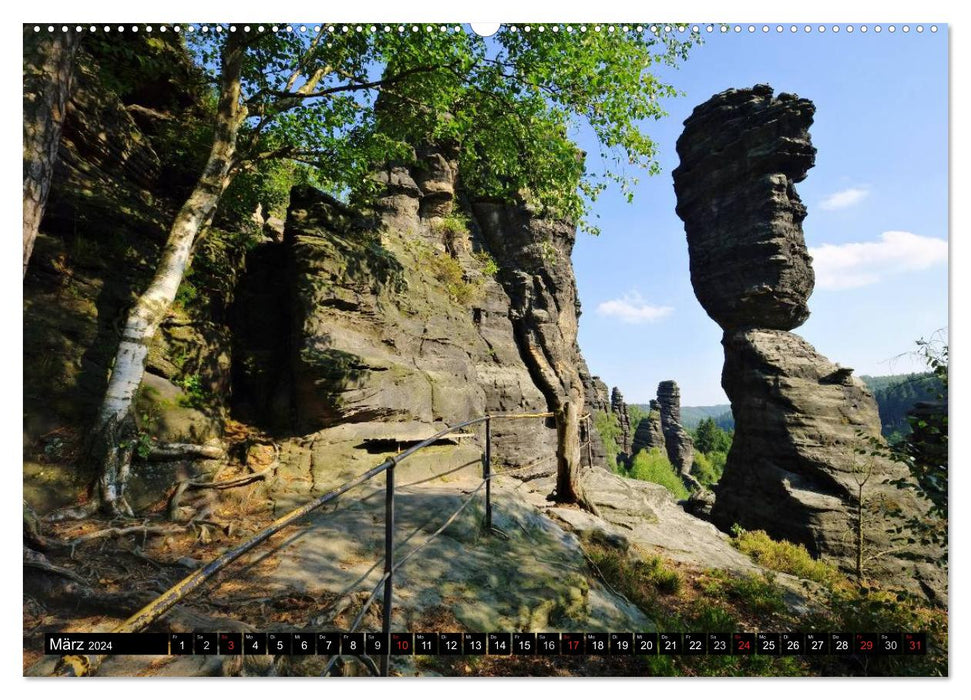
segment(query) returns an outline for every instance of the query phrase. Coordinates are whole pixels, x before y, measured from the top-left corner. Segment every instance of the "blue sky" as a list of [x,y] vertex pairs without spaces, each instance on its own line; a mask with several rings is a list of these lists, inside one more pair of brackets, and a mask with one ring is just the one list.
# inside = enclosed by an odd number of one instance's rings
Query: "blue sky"
[[695,106],[724,89],[761,83],[814,100],[817,109],[811,135],[818,152],[816,166],[797,188],[810,213],[803,225],[807,242],[816,260],[817,286],[810,300],[811,318],[796,331],[827,357],[862,374],[887,374],[921,370],[918,361],[898,355],[915,350],[914,341],[948,325],[947,237],[948,233],[947,29],[901,32],[847,32],[789,31],[748,33],[746,24],[741,33],[710,33],[679,69],[660,73],[686,95],[666,102],[669,117],[644,126],[659,145],[662,175],[642,178],[633,204],[628,206],[617,192],[606,192],[595,205],[601,236],[580,235],[573,255],[583,310],[579,341],[592,372],[623,391],[628,402],[643,403],[653,397],[659,380],[676,379],[686,406],[728,402],[719,384],[722,365],[721,331],[699,306],[690,284],[687,248],[682,223],[676,216],[671,171],[679,163],[674,148],[684,120]]

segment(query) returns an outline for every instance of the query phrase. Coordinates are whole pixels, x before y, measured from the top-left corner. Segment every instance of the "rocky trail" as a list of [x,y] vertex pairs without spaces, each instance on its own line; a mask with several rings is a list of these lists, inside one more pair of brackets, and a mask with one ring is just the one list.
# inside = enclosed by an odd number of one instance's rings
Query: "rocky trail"
[[[505,470],[492,479],[493,532],[484,532],[484,493],[479,462],[469,462],[463,467],[440,467],[468,457],[469,447],[431,448],[430,454],[398,466],[395,506],[396,562],[392,631],[648,631],[657,629],[656,622],[607,583],[585,553],[584,542],[597,540],[644,561],[659,555],[688,574],[717,568],[735,574],[755,573],[760,568],[731,546],[729,538],[711,525],[684,512],[663,487],[621,477],[599,469],[586,471],[581,482],[591,511],[555,505],[546,499],[555,484],[555,474],[538,475],[531,467],[529,480],[520,479],[523,470]],[[380,476],[347,493],[230,566],[211,584],[190,596],[152,628],[157,631],[260,631],[345,630],[380,631],[381,588],[384,560],[385,479]],[[173,657],[110,657],[104,662],[98,675],[198,675],[286,673],[270,657],[243,670],[237,658]],[[265,486],[253,484],[246,489],[264,490],[277,515],[336,485],[278,469],[277,477]],[[179,550],[151,537],[136,552],[159,562],[174,559]],[[403,675],[434,673],[411,656],[393,660],[392,672]],[[76,629],[109,631],[120,620],[110,616],[75,620]],[[791,593],[790,604],[796,611],[805,604],[803,582],[781,575]],[[203,546],[189,541],[189,562],[211,559],[221,547]],[[35,635],[48,628],[72,629],[65,617],[36,627]],[[317,657],[300,663],[321,666],[299,670],[301,675],[321,672],[326,658]],[[55,660],[47,657],[31,668],[31,673],[49,673]],[[130,569],[123,584],[133,591],[145,583]],[[315,483],[313,495],[301,487],[309,481]]]

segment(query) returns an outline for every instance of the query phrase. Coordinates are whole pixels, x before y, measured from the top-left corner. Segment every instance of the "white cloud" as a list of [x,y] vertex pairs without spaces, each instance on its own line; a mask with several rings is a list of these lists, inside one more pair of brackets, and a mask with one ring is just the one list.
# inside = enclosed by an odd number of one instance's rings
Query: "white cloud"
[[819,207],[824,210],[836,210],[850,207],[860,202],[869,194],[869,190],[865,187],[851,187],[834,193],[824,198]]
[[645,302],[638,292],[629,292],[620,298],[601,302],[596,309],[599,315],[616,318],[625,323],[636,324],[653,322],[661,319],[671,314],[674,308],[665,306],[653,306]]
[[838,244],[826,244],[810,249],[816,276],[816,288],[826,290],[836,290],[862,287],[879,281],[886,276],[912,271],[923,270],[938,264],[946,263],[948,258],[947,240],[914,234],[906,231],[888,231],[881,234],[879,241]]

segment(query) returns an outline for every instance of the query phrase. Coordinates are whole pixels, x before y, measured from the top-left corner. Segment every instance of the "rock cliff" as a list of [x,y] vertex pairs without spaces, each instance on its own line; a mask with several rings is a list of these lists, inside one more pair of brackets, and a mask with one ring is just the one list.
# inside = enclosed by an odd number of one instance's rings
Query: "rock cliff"
[[788,332],[808,318],[808,299],[815,280],[800,225],[807,213],[794,188],[814,163],[815,152],[808,133],[815,108],[810,101],[783,93],[775,97],[770,87],[762,84],[750,89],[724,91],[693,110],[676,147],[682,162],[674,172],[678,214],[685,221],[694,290],[705,311],[724,329],[725,363],[721,382],[732,404],[737,427],[711,517],[723,530],[737,524],[806,545],[810,552],[853,572],[862,557],[866,575],[936,597],[945,596],[946,579],[936,567],[911,560],[932,552],[900,542],[890,531],[897,523],[894,513],[916,514],[926,507],[909,492],[886,485],[886,480],[904,476],[901,466],[869,454],[867,439],[881,435],[875,399],[853,372],[829,361],[798,336]]

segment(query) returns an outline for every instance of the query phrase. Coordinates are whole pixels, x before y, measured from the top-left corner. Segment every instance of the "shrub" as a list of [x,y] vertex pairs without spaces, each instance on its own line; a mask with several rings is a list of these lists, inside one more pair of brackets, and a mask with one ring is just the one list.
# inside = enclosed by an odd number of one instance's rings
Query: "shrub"
[[653,448],[649,451],[643,450],[638,453],[633,462],[629,476],[636,479],[652,482],[665,487],[679,500],[688,499],[689,492],[665,454],[658,448]]
[[765,532],[760,530],[751,532],[739,529],[733,541],[734,546],[761,566],[825,584],[833,584],[841,577],[836,569],[830,565],[813,559],[805,547],[785,541],[774,541]]
[[669,568],[661,557],[655,556],[644,559],[634,558],[619,550],[590,542],[586,542],[584,548],[590,560],[597,568],[602,578],[643,609],[650,610],[655,609],[657,594],[674,595],[681,591],[683,583],[681,576],[675,569]]
[[624,472],[617,463],[618,450],[616,438],[620,435],[620,428],[616,416],[612,413],[595,411],[593,415],[594,421],[594,428],[599,435],[603,444],[606,456],[608,466],[613,472],[623,474]]
[[710,596],[732,603],[757,615],[768,615],[781,613],[787,610],[782,591],[768,575],[751,574],[735,577],[721,570],[711,570],[707,579],[701,585],[702,590]]
[[496,277],[500,269],[494,258],[487,251],[480,251],[473,253],[474,259],[481,265],[481,269],[483,274],[490,277]]
[[447,216],[434,220],[432,226],[433,231],[442,235],[445,240],[449,241],[458,235],[463,235],[468,233],[469,229],[469,220],[465,215],[459,212],[453,212]]
[[426,270],[435,279],[442,284],[449,297],[458,304],[464,306],[473,305],[479,301],[483,291],[483,284],[468,280],[460,262],[447,252],[433,250],[429,247],[421,244],[416,244],[416,258],[421,267]]
[[691,473],[697,478],[699,482],[708,487],[714,486],[720,479],[723,473],[726,459],[725,453],[719,452],[714,452],[706,454],[701,452],[695,452]]

